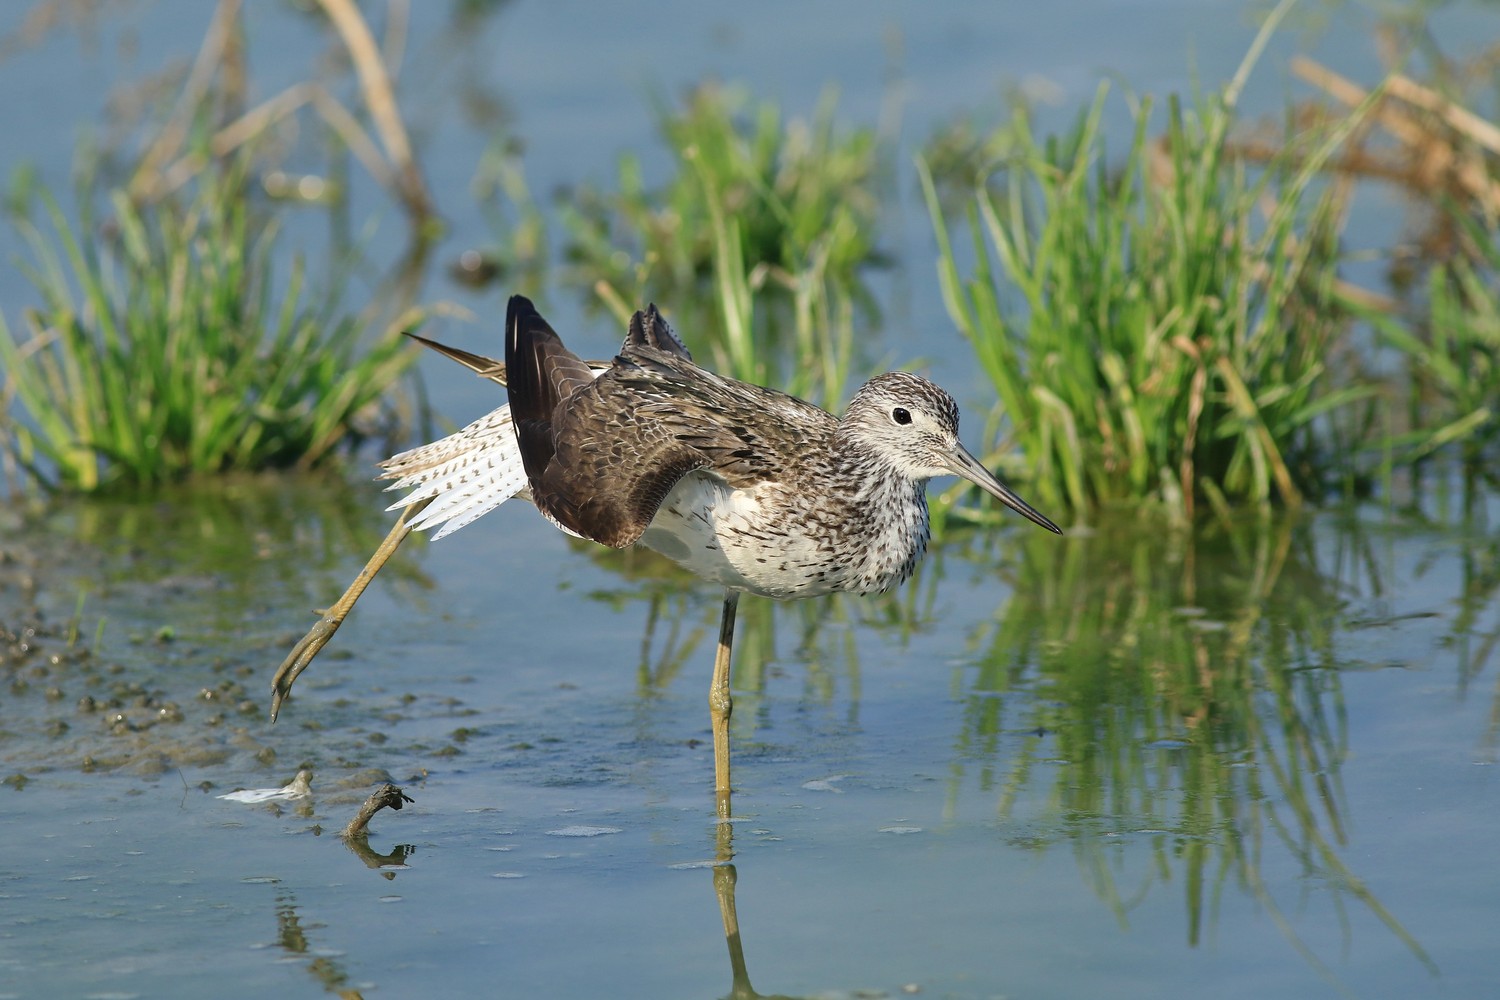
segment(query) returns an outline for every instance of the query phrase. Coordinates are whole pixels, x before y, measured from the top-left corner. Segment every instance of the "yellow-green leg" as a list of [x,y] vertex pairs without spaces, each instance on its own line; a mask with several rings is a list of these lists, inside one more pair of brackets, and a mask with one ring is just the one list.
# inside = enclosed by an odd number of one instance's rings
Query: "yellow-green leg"
[[730,797],[731,793],[730,772],[729,724],[732,709],[732,697],[730,687],[730,660],[739,593],[735,591],[727,591],[724,599],[719,637],[709,699],[714,749],[716,808],[719,819],[727,821],[730,817]]
[[296,645],[279,667],[273,679],[273,699],[270,718],[274,724],[284,700],[298,677],[333,636],[371,581],[410,533],[412,520],[432,502],[430,498],[412,504],[405,508],[384,540],[337,602],[323,613],[322,617]]

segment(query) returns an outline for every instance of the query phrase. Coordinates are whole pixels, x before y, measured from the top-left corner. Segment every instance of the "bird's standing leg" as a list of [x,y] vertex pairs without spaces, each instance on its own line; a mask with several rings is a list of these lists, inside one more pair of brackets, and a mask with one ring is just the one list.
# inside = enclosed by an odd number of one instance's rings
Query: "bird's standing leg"
[[726,820],[730,818],[730,769],[729,722],[732,709],[732,698],[730,684],[730,661],[739,592],[727,590],[723,605],[720,632],[709,698],[714,749],[716,806],[719,819]]
[[273,699],[270,717],[274,724],[284,699],[289,693],[295,681],[332,637],[369,584],[412,530],[411,522],[433,501],[429,498],[413,503],[405,508],[384,540],[337,602],[325,611],[320,619],[296,645],[279,667],[273,679]]

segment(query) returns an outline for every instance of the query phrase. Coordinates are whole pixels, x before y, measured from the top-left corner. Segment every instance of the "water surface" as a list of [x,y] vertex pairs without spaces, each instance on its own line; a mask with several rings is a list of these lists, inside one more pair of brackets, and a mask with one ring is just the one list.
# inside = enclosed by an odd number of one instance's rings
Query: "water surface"
[[[761,990],[822,996],[920,986],[927,995],[1326,995],[1337,985],[1358,996],[1484,995],[1495,971],[1486,928],[1498,897],[1488,861],[1495,801],[1494,539],[1364,510],[1167,544],[1123,524],[1053,542],[1021,527],[944,549],[907,593],[879,600],[746,604],[736,685],[736,813],[729,870],[713,816],[704,690],[718,601],[657,565],[592,555],[505,512],[467,541],[419,550],[372,592],[273,729],[264,717],[266,675],[315,590],[354,566],[306,543],[326,536],[360,552],[379,520],[343,511],[341,487],[249,481],[216,503],[254,541],[207,555],[203,497],[173,498],[136,509],[155,525],[121,544],[99,543],[75,510],[25,526],[98,544],[98,562],[58,560],[41,573],[33,617],[58,628],[5,662],[11,690],[3,741],[12,845],[0,870],[0,948],[10,995],[304,995],[331,988],[462,996],[508,983],[508,995],[725,995],[733,979],[717,896],[733,875],[746,975]],[[417,800],[402,813],[380,813],[362,854],[333,835],[376,781],[390,777]],[[281,785],[302,765],[314,771],[313,800],[258,808],[215,798],[231,788]],[[70,661],[64,624],[82,591],[86,634],[106,616],[97,653]],[[143,622],[171,625],[171,641],[130,633]],[[96,512],[111,529],[140,523],[118,508]],[[300,500],[297,531],[271,497]],[[285,565],[302,554],[307,580],[288,585]],[[24,585],[8,565],[7,607]]]
[[[1023,524],[953,538],[902,591],[877,599],[742,603],[735,679],[736,817],[730,840],[714,821],[705,690],[720,597],[651,558],[571,544],[526,507],[511,504],[442,543],[411,545],[368,594],[273,728],[265,717],[270,672],[319,607],[337,595],[385,531],[384,496],[354,476],[248,478],[137,501],[72,501],[0,511],[0,779],[9,849],[0,858],[0,996],[751,996],[1071,996],[1490,997],[1500,976],[1491,933],[1500,907],[1496,867],[1496,498],[1403,490],[1393,510],[1374,504],[1207,529],[1195,538],[1127,517],[1074,526],[1062,540]],[[490,238],[465,189],[494,128],[455,95],[498,95],[538,190],[608,174],[620,150],[653,154],[648,92],[719,74],[806,112],[831,81],[851,122],[869,123],[899,107],[900,132],[914,143],[949,114],[999,106],[1004,84],[1023,81],[1064,122],[1109,72],[1156,94],[1228,76],[1254,30],[1243,5],[1164,2],[1003,10],[987,4],[786,7],[748,20],[687,3],[655,18],[521,2],[467,23],[447,4],[417,4],[403,90],[455,250]],[[13,146],[62,186],[76,131],[120,78],[192,53],[202,29],[173,4],[132,7],[91,41],[61,35],[0,65],[32,97],[0,106]],[[925,356],[975,419],[989,404],[941,310],[925,222],[907,210],[890,232],[899,263],[885,323],[870,334],[869,358]],[[1354,76],[1373,74],[1365,13],[1339,7],[1335,27],[1280,38],[1252,94],[1263,111],[1280,107],[1286,54],[1308,43]],[[252,55],[265,93],[298,79],[323,45],[289,6],[251,5]],[[498,403],[492,388],[438,363],[423,366],[441,414],[459,423]],[[470,305],[479,318],[439,334],[484,351],[503,290],[468,292],[433,271],[427,292]],[[376,816],[368,844],[347,845],[334,834],[378,781],[401,784],[415,804]],[[547,312],[588,353],[606,352],[619,333],[556,289]],[[314,772],[312,800],[248,807],[217,795],[285,784],[304,766]],[[378,192],[357,190],[356,211],[382,215],[372,256],[398,255],[400,221]],[[1436,25],[1457,37],[1491,38],[1478,14],[1459,8]],[[29,286],[10,268],[0,278],[8,317]],[[315,242],[316,220],[291,226]]]

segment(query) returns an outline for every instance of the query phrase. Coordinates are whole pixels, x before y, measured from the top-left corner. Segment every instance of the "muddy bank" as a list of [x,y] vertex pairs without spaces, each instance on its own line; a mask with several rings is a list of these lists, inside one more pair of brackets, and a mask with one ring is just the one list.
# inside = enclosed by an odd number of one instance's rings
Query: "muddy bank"
[[[15,789],[52,772],[119,775],[154,780],[178,773],[189,786],[209,791],[259,773],[270,779],[312,765],[329,788],[342,775],[362,773],[359,750],[385,741],[367,729],[308,739],[317,726],[307,721],[271,728],[266,715],[268,677],[321,595],[338,593],[343,570],[382,529],[379,503],[350,502],[351,487],[339,477],[259,476],[181,488],[153,500],[106,499],[12,504],[0,513],[0,679],[7,709],[0,719],[0,775]],[[410,562],[391,575],[394,583],[413,580]],[[340,648],[329,653],[333,662],[356,654]],[[364,782],[386,779],[382,773],[361,775]]]

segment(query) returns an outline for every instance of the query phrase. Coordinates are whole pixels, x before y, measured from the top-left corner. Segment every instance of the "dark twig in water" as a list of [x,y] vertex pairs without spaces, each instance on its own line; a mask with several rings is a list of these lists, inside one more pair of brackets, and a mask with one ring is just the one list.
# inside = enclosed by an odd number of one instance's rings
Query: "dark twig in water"
[[384,808],[399,810],[406,804],[415,802],[399,788],[389,783],[385,783],[366,799],[353,819],[341,832],[340,836],[346,839],[350,839],[364,836],[369,822],[377,812]]

